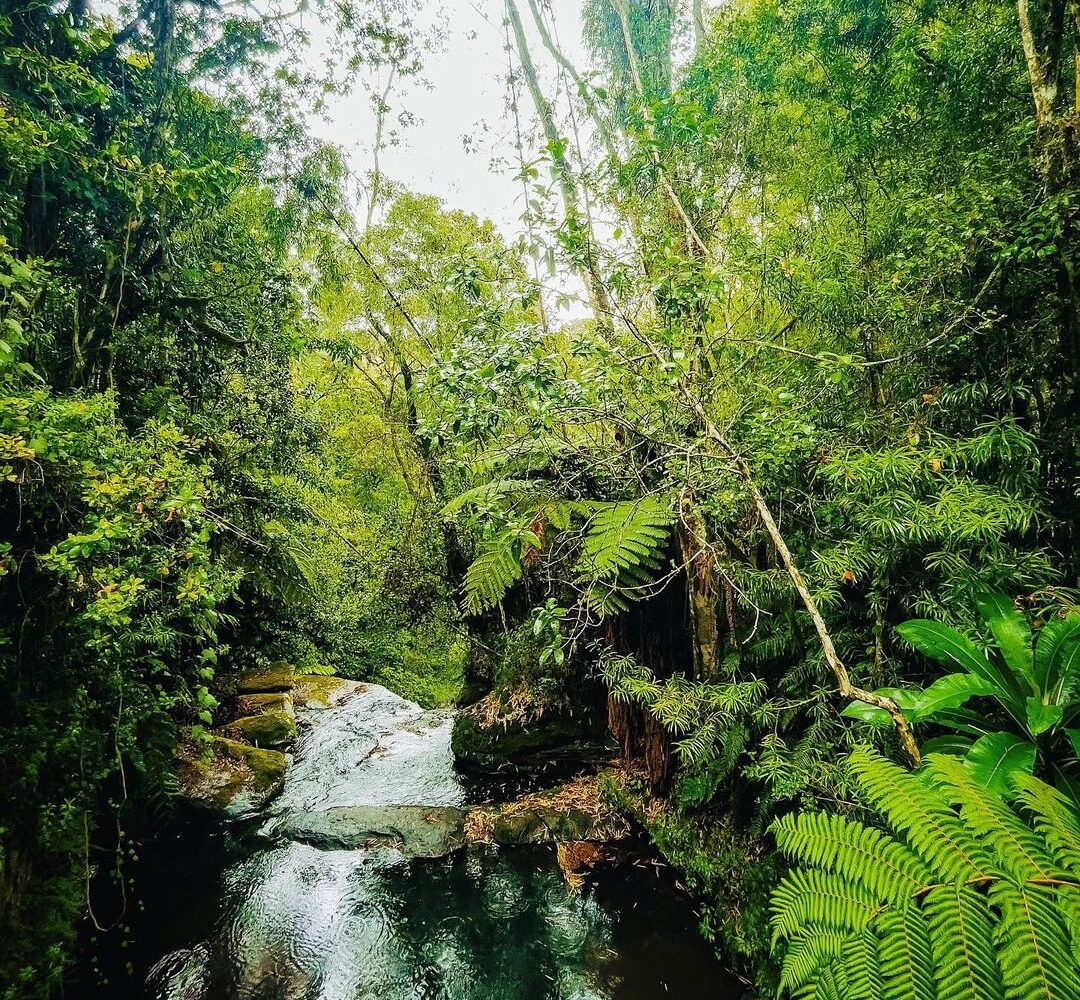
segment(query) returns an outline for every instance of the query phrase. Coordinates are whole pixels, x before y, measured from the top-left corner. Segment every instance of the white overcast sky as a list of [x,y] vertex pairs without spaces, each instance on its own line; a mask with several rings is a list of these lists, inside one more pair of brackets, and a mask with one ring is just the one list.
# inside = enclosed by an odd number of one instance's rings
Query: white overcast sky
[[[389,98],[394,113],[406,109],[419,119],[402,133],[403,144],[384,151],[381,165],[387,176],[414,191],[438,195],[451,207],[491,219],[509,236],[521,230],[521,187],[508,165],[494,165],[491,158],[513,154],[514,125],[506,109],[506,60],[503,0],[448,0],[430,6],[429,20],[442,10],[447,31],[441,50],[426,55],[424,75],[431,88],[409,85]],[[311,121],[315,134],[344,148],[354,175],[364,176],[370,168],[375,115],[366,94],[358,89],[351,95],[331,101],[324,115]],[[562,47],[581,68],[588,66],[580,28],[581,0],[552,0],[551,6]],[[520,2],[523,20],[532,41],[533,56],[549,84],[554,84],[554,72],[532,24],[526,1]],[[519,95],[523,130],[536,133],[538,125],[527,91]],[[468,150],[465,137],[473,140]]]

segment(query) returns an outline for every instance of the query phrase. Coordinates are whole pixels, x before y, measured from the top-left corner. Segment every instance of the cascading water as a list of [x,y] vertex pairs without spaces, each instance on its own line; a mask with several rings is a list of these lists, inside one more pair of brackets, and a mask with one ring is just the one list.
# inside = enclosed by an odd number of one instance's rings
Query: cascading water
[[148,976],[148,995],[158,1000],[458,1000],[644,1000],[680,994],[685,999],[737,997],[740,991],[697,936],[686,904],[656,889],[655,878],[636,868],[614,875],[609,886],[585,893],[569,892],[550,848],[460,848],[461,815],[468,793],[452,767],[450,714],[426,711],[372,684],[334,709],[302,712],[302,728],[284,790],[262,820],[259,847],[224,871],[216,924],[205,940],[162,957]]

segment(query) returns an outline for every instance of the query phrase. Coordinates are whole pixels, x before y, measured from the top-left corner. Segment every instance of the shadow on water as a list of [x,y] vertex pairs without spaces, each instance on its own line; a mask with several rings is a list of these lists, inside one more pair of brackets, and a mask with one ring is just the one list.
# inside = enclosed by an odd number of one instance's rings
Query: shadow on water
[[[697,933],[695,912],[667,873],[653,864],[624,864],[599,869],[585,889],[569,891],[551,847],[468,848],[441,858],[414,858],[387,844],[353,850],[329,850],[293,840],[239,837],[236,826],[220,835],[197,823],[148,851],[137,880],[145,910],[130,917],[130,940],[120,948],[114,937],[95,946],[101,973],[85,968],[69,994],[88,1000],[120,996],[158,1000],[549,1000],[739,1000],[744,990]],[[298,747],[294,775],[279,804],[279,817],[345,801],[380,805],[399,799],[405,772],[414,770],[431,799],[483,796],[474,782],[455,784],[443,723],[384,699],[342,715],[316,720]],[[321,792],[316,778],[320,759],[328,763],[329,791]],[[373,754],[365,738],[388,750]]]

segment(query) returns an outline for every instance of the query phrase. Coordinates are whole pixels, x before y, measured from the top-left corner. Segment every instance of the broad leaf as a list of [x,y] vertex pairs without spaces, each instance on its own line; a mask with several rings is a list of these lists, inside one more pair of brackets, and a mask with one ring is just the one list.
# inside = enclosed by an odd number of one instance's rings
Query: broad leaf
[[954,733],[933,738],[922,744],[921,749],[924,756],[934,753],[964,757],[974,744],[972,737]]
[[1036,753],[1036,746],[1009,733],[990,733],[977,740],[965,758],[965,763],[975,780],[989,789],[1003,795],[1010,794],[1012,786],[1012,775],[1019,773],[1029,774],[1033,772]]
[[1011,599],[1001,593],[987,592],[978,598],[979,609],[994,635],[998,647],[1007,665],[1016,676],[1022,678],[1034,689],[1031,628],[1025,616],[1017,610]]
[[1064,619],[1055,619],[1047,623],[1039,633],[1034,652],[1034,671],[1036,683],[1044,694],[1080,667],[1080,614]]
[[1049,705],[1036,698],[1027,698],[1027,722],[1029,730],[1032,736],[1036,737],[1060,722],[1063,716],[1063,708],[1059,705]]
[[996,687],[984,679],[967,672],[947,675],[938,679],[917,696],[909,717],[914,722],[934,717],[940,711],[958,708],[965,704],[970,698],[979,695],[992,695]]
[[[843,717],[855,719],[874,726],[892,726],[892,718],[885,710],[860,701],[852,701],[841,713]],[[879,696],[892,699],[903,712],[909,713],[914,709],[925,692],[912,689],[882,688],[873,693]]]
[[935,621],[920,619],[914,619],[897,626],[898,633],[920,652],[946,666],[972,673],[998,688],[997,697],[1022,707],[1024,694],[1014,679],[986,657],[982,651],[968,638],[955,630]]

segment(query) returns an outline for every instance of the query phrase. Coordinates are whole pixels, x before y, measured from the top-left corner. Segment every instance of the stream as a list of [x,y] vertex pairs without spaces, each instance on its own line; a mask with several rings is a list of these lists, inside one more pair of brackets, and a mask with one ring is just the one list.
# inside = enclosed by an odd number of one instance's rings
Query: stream
[[146,981],[146,1000],[557,1000],[650,1000],[662,998],[737,1000],[744,990],[699,936],[690,903],[655,864],[626,864],[601,871],[594,883],[576,892],[568,889],[551,846],[447,849],[461,806],[484,799],[484,788],[456,773],[450,747],[451,713],[423,710],[383,688],[372,685],[335,708],[300,712],[301,730],[283,792],[239,837],[230,833],[233,848],[219,865],[195,852],[156,871],[128,962]]

